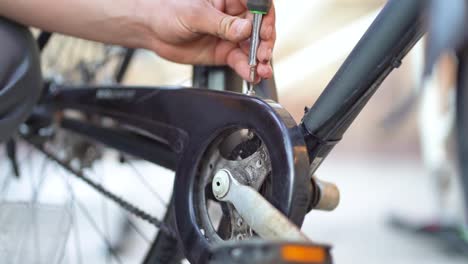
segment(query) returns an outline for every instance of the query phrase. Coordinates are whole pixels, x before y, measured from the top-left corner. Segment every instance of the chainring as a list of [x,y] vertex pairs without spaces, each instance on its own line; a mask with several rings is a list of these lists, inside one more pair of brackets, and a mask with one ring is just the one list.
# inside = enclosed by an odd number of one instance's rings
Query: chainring
[[222,169],[227,169],[234,172],[235,177],[240,183],[251,186],[257,190],[267,190],[264,185],[269,185],[267,179],[271,172],[271,164],[268,151],[265,146],[257,136],[245,129],[236,131],[218,138],[207,151],[200,168],[200,172],[197,183],[197,194],[194,202],[198,212],[198,219],[200,230],[208,241],[215,244],[230,240],[243,240],[252,238],[255,234],[230,203],[220,202],[215,199],[212,193],[211,182],[216,172]]

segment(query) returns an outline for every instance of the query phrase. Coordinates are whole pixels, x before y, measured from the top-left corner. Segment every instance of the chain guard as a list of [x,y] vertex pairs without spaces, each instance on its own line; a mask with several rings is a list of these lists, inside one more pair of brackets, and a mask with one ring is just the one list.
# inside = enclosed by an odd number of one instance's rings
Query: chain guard
[[[131,131],[166,144],[178,155],[174,192],[176,221],[180,240],[184,247],[188,260],[193,263],[205,263],[210,254],[210,244],[198,226],[193,201],[196,191],[194,187],[200,164],[205,153],[212,141],[225,132],[240,129],[249,129],[261,139],[270,154],[272,171],[271,176],[271,194],[266,196],[269,201],[297,225],[301,226],[308,207],[311,194],[309,184],[308,168],[309,164],[306,148],[301,130],[287,111],[278,104],[239,94],[198,89],[136,88],[113,87],[103,88],[89,88],[79,87],[79,89],[69,90],[59,89],[42,102],[59,110],[72,109],[80,112],[108,117],[125,126],[132,128]],[[149,143],[146,148],[152,148]]]

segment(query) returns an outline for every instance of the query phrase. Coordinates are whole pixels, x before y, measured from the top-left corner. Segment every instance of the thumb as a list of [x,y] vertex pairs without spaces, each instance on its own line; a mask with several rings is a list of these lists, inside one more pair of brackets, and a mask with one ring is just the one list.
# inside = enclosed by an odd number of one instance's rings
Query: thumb
[[196,24],[198,24],[198,32],[213,35],[226,40],[234,42],[239,42],[249,38],[251,34],[252,28],[252,24],[249,20],[238,17],[228,15],[220,11],[214,7],[209,4],[201,13],[201,17],[198,17]]

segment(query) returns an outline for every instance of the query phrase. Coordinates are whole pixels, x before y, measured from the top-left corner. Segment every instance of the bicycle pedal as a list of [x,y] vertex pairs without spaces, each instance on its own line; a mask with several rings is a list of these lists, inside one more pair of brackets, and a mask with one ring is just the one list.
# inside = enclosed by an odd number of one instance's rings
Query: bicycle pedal
[[261,240],[248,240],[250,241],[232,242],[228,243],[214,249],[212,253],[210,264],[238,264],[242,263],[257,264],[332,264],[332,258],[330,253],[331,249],[329,246],[310,243],[295,243],[273,242]]

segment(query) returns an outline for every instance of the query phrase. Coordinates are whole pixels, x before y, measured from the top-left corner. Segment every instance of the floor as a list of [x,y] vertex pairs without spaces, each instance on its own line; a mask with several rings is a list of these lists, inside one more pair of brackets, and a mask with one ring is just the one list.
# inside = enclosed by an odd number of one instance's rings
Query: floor
[[394,227],[389,223],[391,216],[397,215],[412,219],[424,219],[433,215],[435,200],[432,194],[431,182],[415,159],[391,159],[374,155],[372,159],[367,158],[331,157],[319,172],[319,177],[335,182],[340,186],[342,198],[341,206],[334,212],[330,213],[314,212],[308,215],[303,230],[315,241],[330,243],[333,247],[333,255],[337,263],[396,263],[400,264],[411,263],[467,263],[468,258],[458,256],[445,247],[440,241],[420,235],[410,233]]

